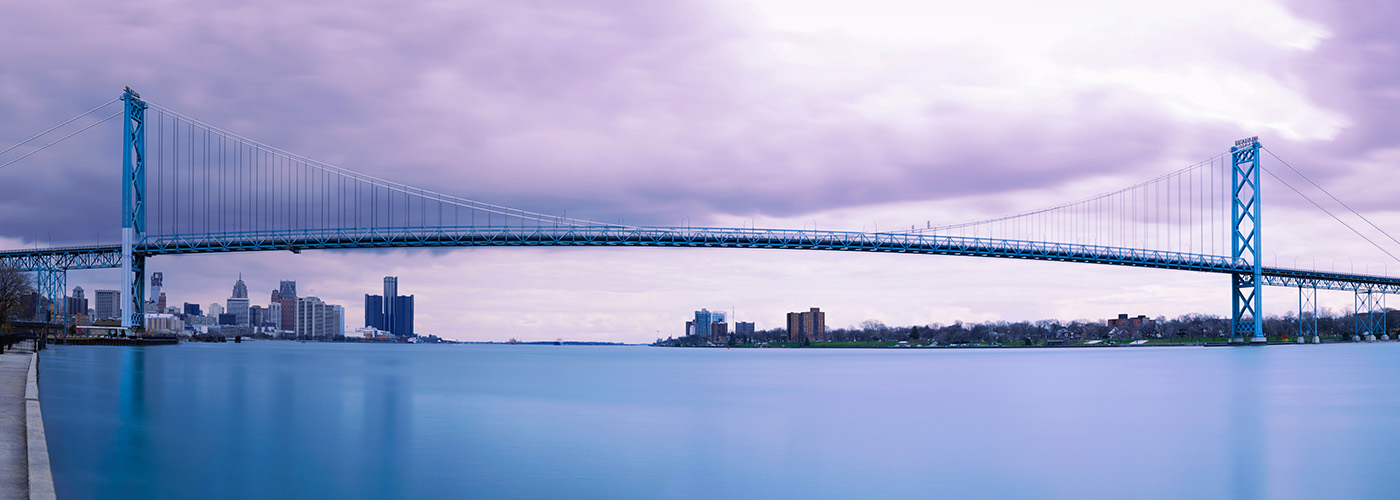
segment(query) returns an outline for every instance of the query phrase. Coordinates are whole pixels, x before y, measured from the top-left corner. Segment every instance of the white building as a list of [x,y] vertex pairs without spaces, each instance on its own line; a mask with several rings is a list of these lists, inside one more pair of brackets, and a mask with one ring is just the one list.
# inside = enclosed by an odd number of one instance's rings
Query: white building
[[207,315],[215,320],[215,324],[217,324],[217,319],[219,315],[224,313],[224,307],[217,303],[211,303],[208,308]]
[[353,330],[355,337],[370,338],[384,338],[391,339],[395,337],[391,333],[372,327],[360,327]]
[[343,336],[343,309],[337,313],[337,306],[325,303],[316,297],[298,297],[297,302],[295,334],[298,339],[312,339],[339,336]]
[[344,307],[340,305],[333,305],[334,314],[337,319],[336,323],[338,326],[334,331],[334,335],[340,337],[345,337],[345,316]]
[[274,301],[268,306],[265,320],[271,322],[275,329],[281,330],[285,328],[282,324],[282,304]]
[[178,316],[170,314],[163,314],[149,313],[145,315],[145,328],[147,332],[156,333],[173,334],[177,334],[183,331],[184,327],[184,323]]

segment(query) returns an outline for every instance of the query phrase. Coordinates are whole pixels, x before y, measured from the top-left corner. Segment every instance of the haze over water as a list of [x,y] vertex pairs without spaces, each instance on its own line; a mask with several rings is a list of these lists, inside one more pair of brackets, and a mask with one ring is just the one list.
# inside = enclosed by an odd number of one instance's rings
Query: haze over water
[[1400,454],[1400,436],[1388,427],[1400,419],[1400,343],[1235,348],[982,349],[692,349],[633,347],[490,345],[427,346],[254,342],[148,347],[56,346],[40,355],[41,394],[56,485],[61,498],[163,499],[320,498],[1223,498],[1398,498],[1400,477],[1384,472]]

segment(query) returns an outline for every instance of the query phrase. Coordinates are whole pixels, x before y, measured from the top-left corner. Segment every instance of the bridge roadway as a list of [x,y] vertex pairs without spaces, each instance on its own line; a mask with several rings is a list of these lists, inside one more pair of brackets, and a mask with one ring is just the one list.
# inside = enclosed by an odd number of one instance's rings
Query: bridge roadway
[[[1252,273],[1250,266],[1233,264],[1226,256],[1091,245],[921,234],[742,228],[703,228],[601,225],[597,226],[422,227],[267,231],[185,235],[147,235],[135,251],[146,256],[227,252],[326,249],[428,247],[536,246],[696,247],[874,252],[1007,258],[1142,267],[1223,274]],[[112,245],[0,251],[0,261],[23,271],[121,268],[121,246]],[[1267,267],[1262,270],[1264,285],[1289,287],[1316,286],[1320,289],[1400,293],[1400,278]]]

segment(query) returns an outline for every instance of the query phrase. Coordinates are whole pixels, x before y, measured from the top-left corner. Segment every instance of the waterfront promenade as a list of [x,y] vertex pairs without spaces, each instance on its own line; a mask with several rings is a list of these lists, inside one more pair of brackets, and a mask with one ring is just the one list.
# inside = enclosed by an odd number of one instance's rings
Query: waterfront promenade
[[51,500],[55,498],[41,416],[39,410],[36,374],[36,357],[29,342],[23,342],[0,354],[0,500]]

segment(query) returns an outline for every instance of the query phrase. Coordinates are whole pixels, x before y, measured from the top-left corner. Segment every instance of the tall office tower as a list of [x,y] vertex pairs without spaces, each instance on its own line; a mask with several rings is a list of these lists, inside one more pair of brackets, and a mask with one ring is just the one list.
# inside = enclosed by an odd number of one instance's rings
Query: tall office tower
[[272,301],[281,304],[281,316],[279,328],[285,330],[293,330],[296,323],[296,282],[289,280],[282,280],[278,290],[273,291],[272,296]]
[[[162,295],[163,279],[163,272],[153,272],[150,277],[150,288],[148,296],[147,294],[148,300],[154,301]],[[159,309],[163,311],[163,304]]]
[[344,337],[345,321],[345,310],[343,306],[339,305],[333,305],[332,308],[335,319],[335,327],[331,329],[329,335],[337,337]]
[[385,330],[392,331],[392,325],[394,324],[395,316],[394,300],[397,295],[397,277],[386,276],[383,281],[384,315],[384,319],[386,326]]
[[394,300],[394,312],[393,321],[391,324],[390,332],[397,336],[404,337],[411,337],[415,335],[414,330],[414,296],[396,296]]
[[265,319],[266,309],[258,305],[250,305],[248,311],[249,316],[248,325],[255,327],[261,327]]
[[414,337],[414,296],[397,296],[397,277],[388,276],[384,278],[384,295],[365,295],[365,326],[372,327],[389,332],[396,336],[405,337]]
[[224,307],[217,303],[211,303],[206,314],[210,317],[216,318],[225,312]]
[[74,288],[73,292],[73,296],[69,297],[67,301],[67,313],[74,316],[84,316],[87,314],[88,302],[84,295],[84,290],[79,286]]
[[165,292],[160,292],[157,296],[156,307],[159,312],[165,312],[167,305],[167,298]]
[[231,298],[248,298],[247,286],[242,279],[241,272],[234,286]]
[[371,327],[384,331],[388,331],[385,324],[384,317],[384,305],[382,296],[365,294],[365,321],[364,326]]
[[96,290],[95,309],[95,319],[115,319],[120,317],[121,297],[120,291],[116,290]]
[[814,307],[807,312],[798,312],[788,313],[787,317],[789,341],[795,342],[804,340],[811,341],[826,341],[825,313]]
[[230,298],[226,300],[227,307],[225,313],[234,315],[236,319],[236,325],[249,325],[249,316],[250,300],[247,298]]

